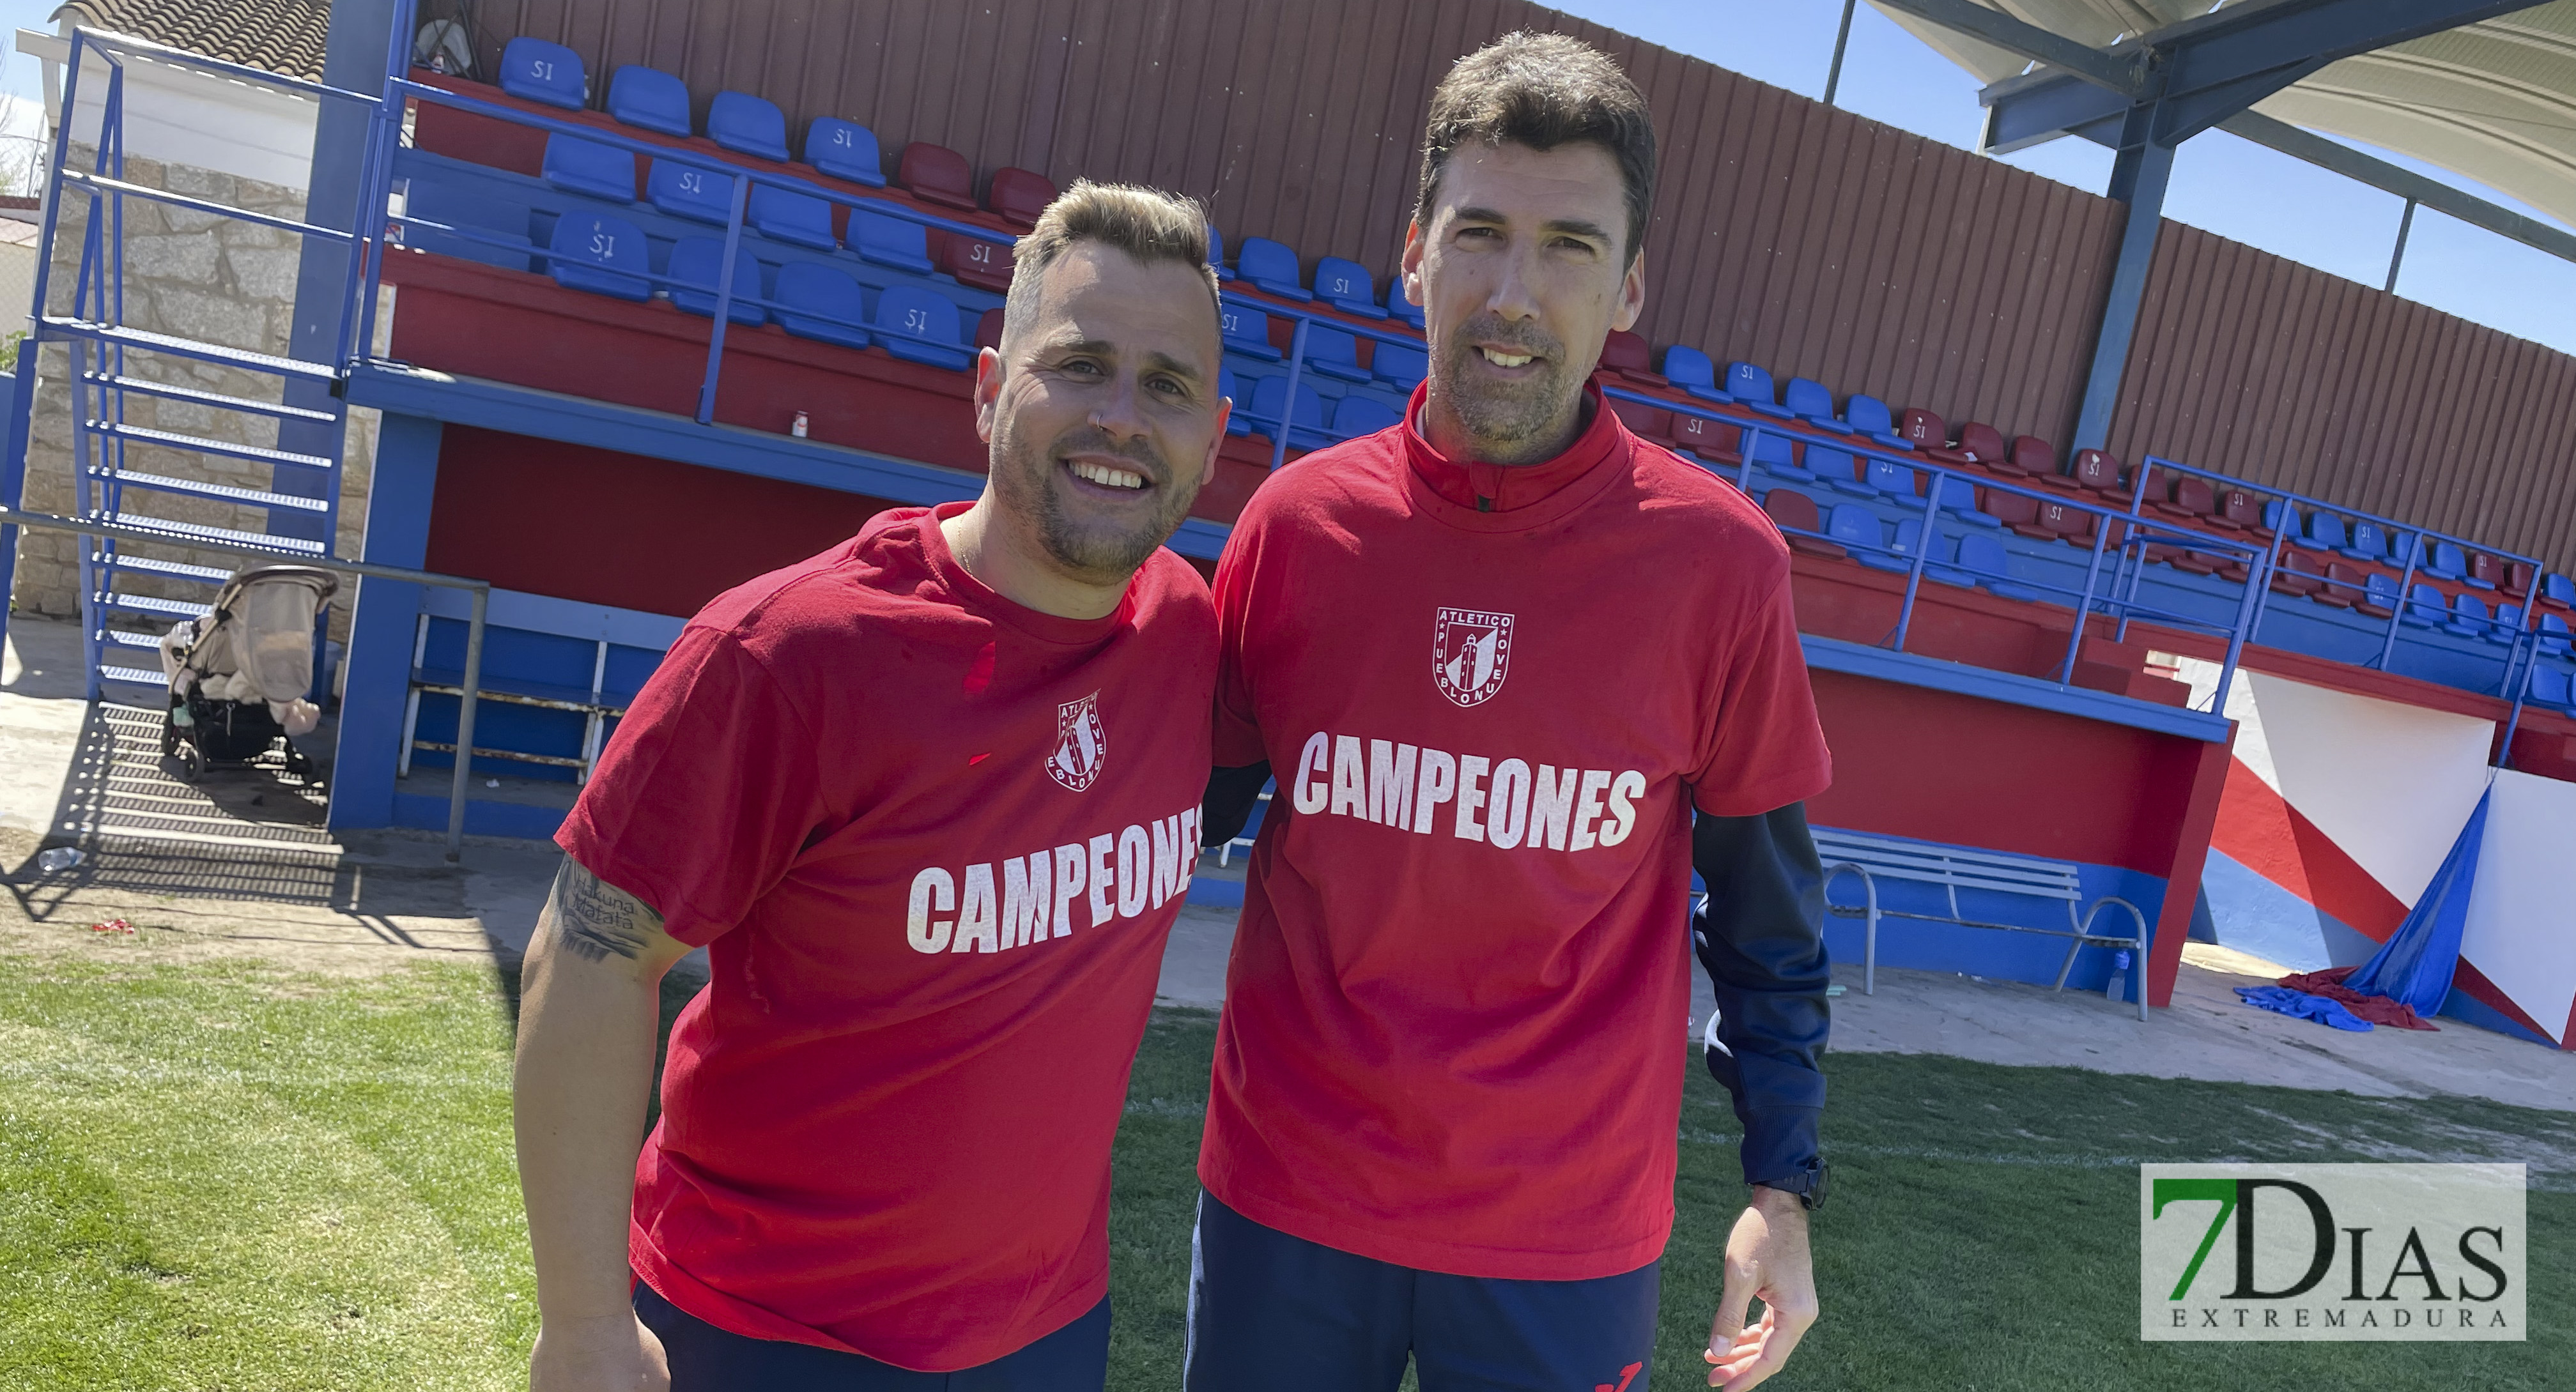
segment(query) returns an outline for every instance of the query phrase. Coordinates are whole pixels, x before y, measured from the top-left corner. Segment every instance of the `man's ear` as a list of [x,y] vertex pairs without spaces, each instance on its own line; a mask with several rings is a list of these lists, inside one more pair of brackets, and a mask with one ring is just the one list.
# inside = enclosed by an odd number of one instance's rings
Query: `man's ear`
[[1226,428],[1229,423],[1233,403],[1230,398],[1220,397],[1214,431],[1207,449],[1201,478],[1198,485],[1202,489],[1213,482],[1217,461],[1227,437]]
[[1421,273],[1425,250],[1424,230],[1416,218],[1409,221],[1403,250],[1399,264],[1399,274],[1407,301],[1419,307],[1427,304]]
[[980,349],[977,357],[972,395],[979,438],[988,445],[992,442],[998,398],[1003,376],[1002,361],[996,348]]
[[1643,248],[1631,259],[1620,288],[1620,301],[1613,318],[1613,328],[1619,330],[1631,329],[1641,315],[1645,292]]

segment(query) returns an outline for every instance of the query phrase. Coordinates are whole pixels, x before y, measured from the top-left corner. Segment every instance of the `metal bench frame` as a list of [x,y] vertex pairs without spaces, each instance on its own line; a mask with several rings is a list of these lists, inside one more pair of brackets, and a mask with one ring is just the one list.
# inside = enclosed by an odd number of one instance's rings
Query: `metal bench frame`
[[[2052,989],[2062,989],[2078,952],[2087,943],[2126,948],[2132,952],[2131,981],[2141,1022],[2149,1018],[2146,1000],[2148,926],[2139,908],[2118,896],[2102,896],[2085,909],[2077,869],[2072,863],[1993,852],[1899,841],[1819,828],[1813,833],[1829,889],[1836,875],[1855,874],[1863,884],[1866,903],[1858,908],[1827,903],[1828,911],[1841,917],[1865,917],[1864,994],[1873,994],[1878,927],[1882,918],[1903,918],[2070,938],[2070,944]],[[1970,919],[1960,910],[1957,893],[1961,888],[2057,900],[2065,904],[2070,926],[2064,930]],[[1943,885],[1951,912],[1943,916],[1880,907],[1876,882],[1881,878]],[[2136,935],[2123,937],[2093,932],[2095,918],[2110,905],[2130,914]]]

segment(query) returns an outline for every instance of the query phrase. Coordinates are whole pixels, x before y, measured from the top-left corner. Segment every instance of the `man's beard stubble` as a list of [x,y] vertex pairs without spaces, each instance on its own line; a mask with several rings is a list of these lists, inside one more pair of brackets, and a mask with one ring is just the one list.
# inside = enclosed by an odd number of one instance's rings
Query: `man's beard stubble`
[[[1138,442],[1122,447],[1097,427],[1081,427],[1061,435],[1042,449],[1030,449],[1007,424],[997,442],[1001,466],[993,481],[1001,504],[1033,522],[1039,541],[1052,559],[1069,571],[1096,581],[1120,581],[1131,575],[1174,532],[1187,513],[1192,497],[1177,487],[1173,470],[1150,445]],[[1078,524],[1066,505],[1065,492],[1074,486],[1056,466],[1059,453],[1095,453],[1123,458],[1148,479],[1148,489],[1160,495],[1161,507],[1135,529]]]

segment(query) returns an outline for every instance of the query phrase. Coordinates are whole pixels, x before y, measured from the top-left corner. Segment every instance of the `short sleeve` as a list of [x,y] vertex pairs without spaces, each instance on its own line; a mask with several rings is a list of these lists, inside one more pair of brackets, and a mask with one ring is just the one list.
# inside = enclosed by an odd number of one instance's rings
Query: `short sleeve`
[[1711,816],[1754,816],[1822,793],[1831,783],[1831,758],[1815,710],[1813,693],[1797,630],[1790,584],[1785,573],[1772,593],[1740,616],[1714,676],[1713,719],[1704,736],[1703,754],[1691,779],[1696,810]]
[[743,921],[761,896],[777,885],[827,814],[810,730],[760,663],[729,633],[693,626],[685,630],[627,713],[556,838],[562,849],[596,875],[636,896],[664,916],[666,932],[683,943],[702,946]]
[[1245,642],[1253,596],[1257,530],[1252,525],[1239,525],[1219,559],[1212,594],[1217,610],[1219,629],[1219,664],[1212,723],[1212,758],[1215,768],[1240,768],[1263,762],[1269,757],[1255,715],[1251,685],[1244,661]]

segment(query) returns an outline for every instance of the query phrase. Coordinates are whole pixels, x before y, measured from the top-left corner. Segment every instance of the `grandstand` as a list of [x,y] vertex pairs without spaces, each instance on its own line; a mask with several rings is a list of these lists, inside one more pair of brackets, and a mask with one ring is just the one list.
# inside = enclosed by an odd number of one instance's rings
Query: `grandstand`
[[[420,16],[404,2],[303,80],[84,31],[66,82],[110,84],[98,129],[59,133],[36,334],[69,346],[82,514],[152,531],[320,555],[339,508],[336,435],[351,405],[384,413],[365,512],[363,560],[489,580],[491,631],[481,653],[469,832],[545,837],[684,617],[728,585],[833,545],[882,507],[974,497],[984,462],[968,402],[974,351],[997,340],[1015,235],[1070,177],[1148,179],[1210,197],[1217,224],[1232,438],[1174,549],[1208,568],[1250,494],[1311,450],[1396,424],[1428,365],[1420,315],[1394,275],[1424,94],[1453,55],[1517,25],[1574,28],[1629,62],[1666,127],[1666,179],[1649,234],[1649,317],[1605,346],[1596,381],[1630,430],[1743,489],[1790,539],[1800,624],[1839,775],[1818,824],[2071,863],[2084,892],[2141,905],[2153,944],[2130,981],[2113,954],[1956,931],[1890,939],[1883,960],[2165,998],[2194,925],[2308,968],[2365,957],[2425,886],[2373,860],[2379,841],[2449,845],[2458,790],[2297,765],[2292,725],[2414,748],[2412,716],[2545,789],[2516,795],[2544,822],[2576,779],[2576,533],[2567,524],[2571,360],[2176,227],[2135,253],[2120,207],[1523,4],[1304,7],[1202,6],[1166,36],[1129,0],[1082,7],[1080,54],[932,5],[700,7],[682,24],[631,0],[483,5],[464,73],[413,65]],[[464,600],[435,588],[371,578],[349,618],[331,824],[445,827],[467,657]],[[352,137],[333,171],[355,228],[238,210],[127,180],[118,126],[124,64],[173,65],[303,91]],[[281,352],[131,326],[122,295],[121,209],[148,200],[303,235],[307,281],[338,273],[327,322]],[[167,587],[222,577],[131,541],[99,540],[83,560],[93,696],[154,702],[150,627],[199,608]],[[2551,965],[2538,992],[2501,965],[2566,955],[2513,941],[2471,951],[2455,1007],[2483,1024],[2565,1044],[2576,963]],[[2371,354],[2262,352],[2300,301],[2369,301]],[[242,445],[128,420],[139,398],[280,420],[275,445]],[[217,453],[276,472],[258,488],[130,467],[127,447]],[[2127,267],[2139,336],[2103,385],[2084,371]],[[188,362],[261,377],[270,389],[216,394],[186,385]],[[170,496],[225,503],[252,521],[217,528],[154,507]],[[34,396],[21,375],[9,465],[23,471]],[[2320,799],[2360,807],[2367,827],[2318,833]],[[2252,421],[2264,398],[2334,406]],[[2465,354],[2494,370],[2436,375]]]

